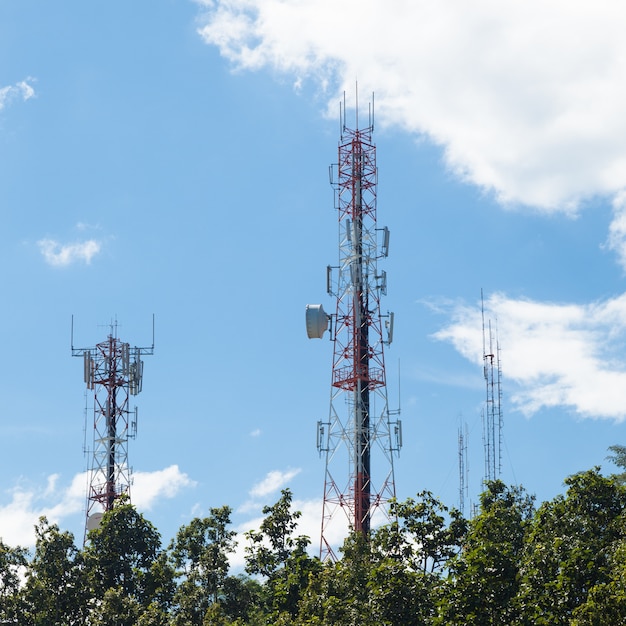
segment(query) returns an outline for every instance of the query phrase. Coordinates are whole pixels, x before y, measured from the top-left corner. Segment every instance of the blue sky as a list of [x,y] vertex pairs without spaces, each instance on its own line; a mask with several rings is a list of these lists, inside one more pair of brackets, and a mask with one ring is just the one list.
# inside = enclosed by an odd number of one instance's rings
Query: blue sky
[[231,505],[236,529],[247,531],[286,486],[304,514],[300,530],[318,541],[324,468],[315,446],[315,426],[329,411],[332,344],[306,339],[303,310],[308,302],[334,308],[325,291],[325,267],[337,261],[337,222],[327,167],[337,159],[339,99],[375,91],[379,177],[378,218],[391,232],[386,308],[395,312],[394,344],[385,352],[391,408],[401,404],[404,446],[396,465],[396,488],[401,499],[428,488],[450,506],[458,504],[458,427],[468,423],[469,500],[476,501],[484,474],[481,411],[485,399],[479,294],[484,291],[486,317],[497,321],[503,373],[503,478],[546,500],[561,492],[566,475],[606,463],[607,446],[626,443],[623,422],[626,415],[626,117],[624,8],[609,2],[426,2],[238,0],[208,2],[177,0],[92,3],[6,0],[0,5],[0,279],[3,287],[0,438],[1,443],[0,537],[10,544],[33,544],[32,526],[42,513],[82,538],[85,480],[82,362],[70,357],[70,324],[74,315],[74,343],[87,347],[105,339],[113,319],[120,337],[132,345],[150,345],[156,315],[156,354],[146,358],[137,437],[128,448],[135,475],[132,498],[168,541],[182,524],[216,506]]

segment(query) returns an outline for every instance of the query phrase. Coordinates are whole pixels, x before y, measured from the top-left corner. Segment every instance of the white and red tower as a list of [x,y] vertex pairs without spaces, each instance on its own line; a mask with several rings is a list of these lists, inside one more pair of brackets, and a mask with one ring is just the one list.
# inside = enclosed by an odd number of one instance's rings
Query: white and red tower
[[377,181],[376,148],[372,141],[373,125],[373,102],[367,127],[358,128],[358,110],[355,130],[345,125],[345,104],[342,110],[338,163],[331,167],[331,183],[335,190],[335,202],[339,223],[339,265],[327,268],[327,291],[336,301],[336,312],[332,315],[325,314],[322,305],[308,305],[306,311],[307,334],[311,338],[321,338],[328,326],[334,346],[329,419],[318,423],[317,445],[326,462],[320,553],[322,559],[335,558],[332,545],[337,543],[338,528],[348,526],[358,532],[369,533],[373,516],[379,512],[386,518],[388,499],[395,497],[394,456],[401,447],[401,423],[396,417],[392,420],[388,404],[383,346],[391,343],[393,332],[393,314],[381,315],[380,300],[387,290],[386,273],[378,269],[378,263],[389,253],[389,229],[377,225]]
[[131,397],[142,391],[143,365],[142,356],[154,354],[154,344],[149,348],[131,347],[117,338],[117,324],[111,324],[111,331],[106,340],[91,348],[72,348],[72,356],[82,356],[84,360],[84,378],[88,392],[93,392],[93,448],[86,451],[89,456],[85,538],[88,530],[98,526],[103,513],[113,508],[115,501],[123,495],[130,497],[131,471],[128,461],[128,441],[137,435],[137,407],[131,407]]

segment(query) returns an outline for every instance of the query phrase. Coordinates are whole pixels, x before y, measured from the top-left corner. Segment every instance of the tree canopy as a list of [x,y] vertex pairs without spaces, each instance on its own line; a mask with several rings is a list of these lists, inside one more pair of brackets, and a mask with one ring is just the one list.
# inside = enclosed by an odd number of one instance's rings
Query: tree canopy
[[[323,562],[309,553],[310,539],[298,533],[299,511],[294,509],[291,490],[284,489],[276,503],[264,507],[261,525],[245,534],[246,571],[232,574],[229,559],[236,546],[237,535],[230,527],[232,510],[227,506],[215,507],[182,527],[166,548],[157,529],[127,501],[121,501],[105,515],[99,528],[90,532],[85,547],[77,547],[73,536],[42,517],[37,524],[34,552],[0,543],[0,623],[33,626],[56,624],[67,626],[165,626],[354,625],[452,626],[611,625],[626,623],[626,487],[620,475],[602,476],[599,467],[565,478],[565,493],[537,506],[525,489],[496,480],[486,484],[474,515],[469,520],[425,490],[404,501],[390,503],[391,522],[366,534],[350,533],[339,551],[339,560]],[[626,449],[611,447],[617,466],[626,466]]]

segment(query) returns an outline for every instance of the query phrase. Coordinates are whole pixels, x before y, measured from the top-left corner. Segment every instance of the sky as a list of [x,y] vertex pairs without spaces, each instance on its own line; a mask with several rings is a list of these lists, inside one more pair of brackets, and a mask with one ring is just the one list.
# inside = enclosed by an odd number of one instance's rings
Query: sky
[[[166,545],[181,525],[224,504],[233,508],[233,528],[242,533],[258,525],[263,506],[273,504],[288,487],[302,516],[298,530],[318,546],[325,463],[316,450],[316,424],[329,412],[332,342],[306,339],[305,304],[335,305],[326,292],[326,266],[338,260],[337,221],[327,167],[338,160],[339,105],[345,91],[350,121],[357,93],[363,108],[375,92],[379,222],[391,230],[384,309],[395,312],[394,341],[385,353],[390,408],[401,408],[403,447],[395,465],[396,492],[401,500],[428,488],[448,506],[459,506],[459,428],[467,429],[467,505],[477,502],[485,472],[481,412],[485,405],[482,314],[497,330],[502,372],[502,480],[525,488],[541,502],[562,493],[566,476],[598,466],[611,474],[608,446],[626,443],[626,82],[625,6],[615,1],[371,0],[141,0],[101,3],[4,0],[0,5],[0,251],[1,310],[0,415],[0,536],[7,544],[33,547],[35,521],[43,514],[82,541],[90,428],[85,430],[86,393],[81,360],[71,357],[71,344],[88,347],[105,340],[112,327],[132,346],[150,346],[155,318],[155,351],[145,359],[137,438],[129,443],[133,502],[159,530]],[[244,539],[234,561],[242,565]]]

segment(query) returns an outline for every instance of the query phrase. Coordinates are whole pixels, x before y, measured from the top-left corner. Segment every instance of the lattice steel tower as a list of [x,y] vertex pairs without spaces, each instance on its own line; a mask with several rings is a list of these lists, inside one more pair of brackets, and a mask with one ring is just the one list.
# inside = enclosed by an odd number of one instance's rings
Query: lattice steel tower
[[386,502],[395,495],[394,466],[393,460],[401,445],[401,425],[396,416],[392,421],[388,404],[383,346],[390,344],[393,336],[393,314],[381,315],[380,300],[387,290],[386,273],[378,270],[378,261],[389,254],[389,229],[377,227],[377,181],[376,148],[372,141],[373,125],[373,99],[367,127],[359,129],[357,101],[356,129],[348,128],[345,123],[345,103],[341,110],[341,134],[338,151],[338,163],[330,168],[339,223],[339,265],[327,268],[327,293],[336,299],[335,315],[325,314],[322,305],[309,305],[305,308],[308,338],[320,338],[329,326],[334,348],[329,419],[318,423],[317,445],[326,462],[320,552],[321,559],[334,558],[332,544],[342,530],[334,524],[349,526],[357,532],[369,533],[373,516],[379,511],[388,520]]
[[88,392],[93,392],[93,448],[85,451],[89,456],[85,535],[87,531],[98,526],[103,513],[112,509],[115,501],[123,495],[130,497],[131,471],[128,461],[128,441],[137,435],[137,407],[131,407],[130,398],[141,392],[143,376],[143,355],[152,355],[154,351],[154,341],[150,348],[132,347],[117,337],[117,323],[111,325],[111,331],[106,340],[91,348],[74,348],[72,335],[72,356],[82,356],[84,361],[84,378]]

